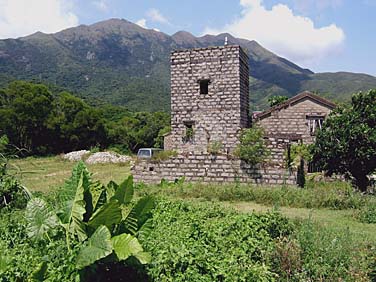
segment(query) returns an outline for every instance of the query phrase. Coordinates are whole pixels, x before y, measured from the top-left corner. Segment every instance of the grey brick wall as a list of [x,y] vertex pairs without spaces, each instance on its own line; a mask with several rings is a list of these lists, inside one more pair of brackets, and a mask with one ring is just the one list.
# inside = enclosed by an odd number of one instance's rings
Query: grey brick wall
[[[232,152],[238,143],[238,137],[240,129],[249,126],[249,84],[248,57],[239,46],[222,46],[176,51],[171,54],[171,114],[172,118],[171,125],[171,134],[168,138],[169,142],[167,147],[182,152],[206,153],[208,145],[214,141],[223,143],[223,152]],[[186,128],[185,123],[193,123],[194,138],[190,141],[185,143]],[[208,94],[200,94],[200,80],[206,79],[210,81]]]
[[237,159],[232,158],[227,155],[193,155],[195,154],[183,155],[181,154],[176,157],[164,161],[156,162],[143,160],[139,160],[132,168],[135,182],[152,183],[159,183],[163,178],[169,181],[173,181],[182,177],[189,181],[208,183],[210,182],[223,183],[234,182],[258,184],[281,184],[296,185],[296,179],[295,173],[291,173],[290,171],[279,166],[253,167]]
[[331,108],[306,98],[294,104],[282,109],[271,112],[269,116],[257,121],[260,126],[264,128],[267,136],[289,136],[294,135],[300,139],[306,144],[312,144],[314,141],[314,136],[310,134],[307,118],[307,115],[316,116],[327,116],[331,112]]

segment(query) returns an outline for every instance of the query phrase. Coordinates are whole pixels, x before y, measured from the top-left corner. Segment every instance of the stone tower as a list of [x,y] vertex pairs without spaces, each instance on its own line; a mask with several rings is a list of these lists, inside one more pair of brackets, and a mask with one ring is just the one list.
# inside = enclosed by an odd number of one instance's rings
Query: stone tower
[[227,46],[212,47],[173,51],[171,55],[171,132],[165,139],[165,149],[171,149],[181,152],[192,152],[196,154],[206,153],[209,146],[214,143],[222,145],[222,152],[227,153],[232,152],[238,143],[240,129],[249,127],[249,78],[248,57],[240,46]]

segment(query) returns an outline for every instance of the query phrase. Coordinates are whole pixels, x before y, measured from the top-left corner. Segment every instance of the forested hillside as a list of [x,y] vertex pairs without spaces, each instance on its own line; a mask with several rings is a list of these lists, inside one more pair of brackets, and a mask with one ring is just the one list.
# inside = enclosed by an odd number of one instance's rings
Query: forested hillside
[[230,44],[240,44],[249,53],[250,75],[250,95],[251,109],[266,108],[268,98],[272,95],[285,95],[290,97],[304,90],[309,90],[338,101],[348,100],[352,93],[376,87],[376,78],[365,74],[343,73],[326,73],[316,74],[272,53],[253,41],[235,38],[228,34],[223,34],[216,36],[207,35],[202,37],[196,37],[187,32],[182,31],[170,36],[160,32],[143,28],[125,20],[113,19],[88,26],[83,25],[53,34],[44,34],[39,32],[24,38],[0,40],[0,87],[15,79],[29,80],[57,86],[82,97],[87,97],[100,103],[108,103],[125,106],[129,109],[139,111],[169,111],[169,54],[174,49],[223,45],[225,36],[227,36]]

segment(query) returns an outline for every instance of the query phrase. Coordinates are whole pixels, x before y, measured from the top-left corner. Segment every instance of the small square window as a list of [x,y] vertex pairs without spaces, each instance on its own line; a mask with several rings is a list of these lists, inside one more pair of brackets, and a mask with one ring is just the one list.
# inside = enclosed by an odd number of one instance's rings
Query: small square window
[[208,79],[204,80],[200,80],[199,82],[200,86],[200,94],[208,94],[208,85],[209,87],[210,80],[206,80]]

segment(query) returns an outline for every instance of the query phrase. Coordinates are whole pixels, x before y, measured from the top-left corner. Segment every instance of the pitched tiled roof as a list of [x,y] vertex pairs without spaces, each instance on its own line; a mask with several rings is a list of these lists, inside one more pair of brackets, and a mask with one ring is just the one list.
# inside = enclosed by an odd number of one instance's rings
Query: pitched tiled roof
[[305,92],[300,93],[293,97],[289,99],[285,102],[270,108],[267,110],[256,115],[256,120],[258,120],[262,119],[266,117],[272,112],[285,108],[297,103],[302,100],[308,98],[318,103],[326,106],[329,108],[334,109],[336,106],[336,104],[313,93],[308,91],[303,91]]

